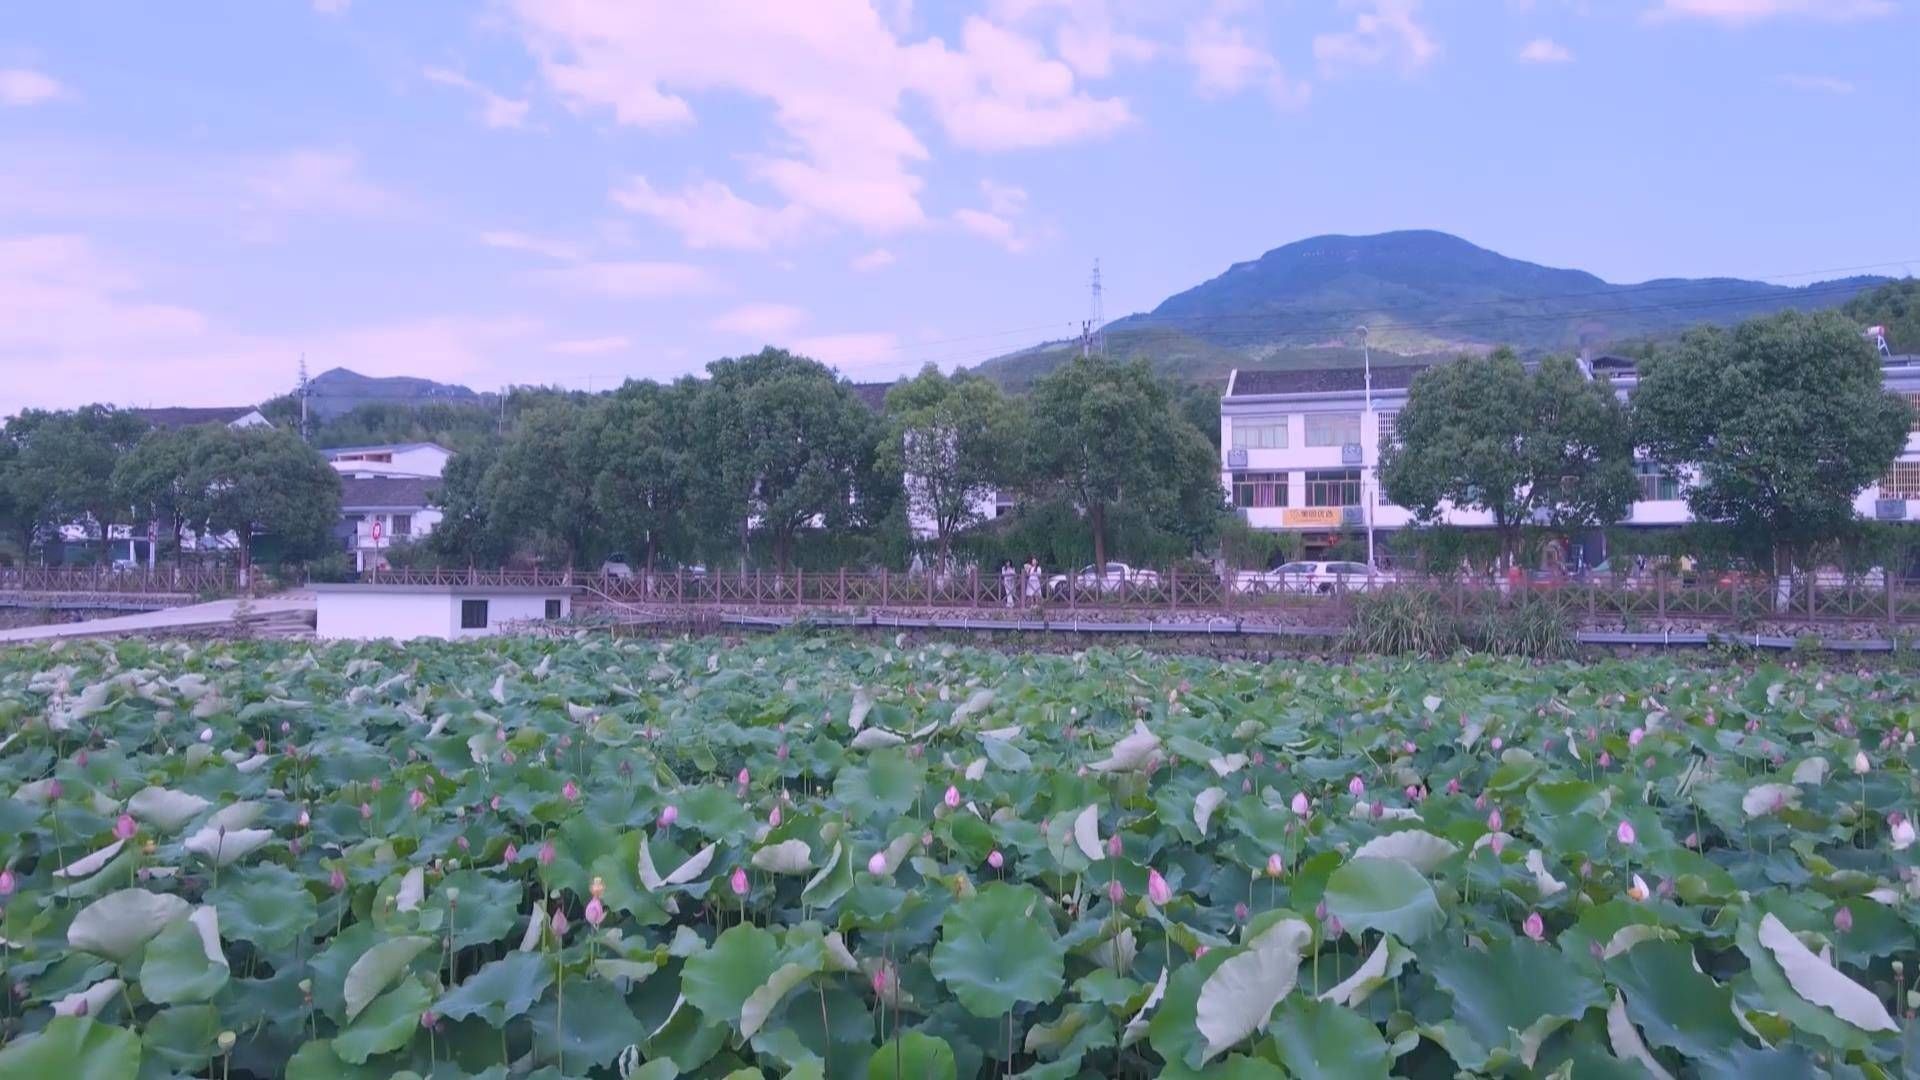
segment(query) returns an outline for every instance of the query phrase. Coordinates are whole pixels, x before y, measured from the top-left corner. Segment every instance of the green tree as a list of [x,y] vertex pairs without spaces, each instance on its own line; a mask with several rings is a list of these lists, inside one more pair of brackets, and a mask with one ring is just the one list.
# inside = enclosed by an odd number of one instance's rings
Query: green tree
[[182,509],[188,521],[203,532],[236,534],[243,573],[251,569],[254,539],[263,534],[274,536],[288,557],[314,556],[330,550],[332,531],[340,517],[340,479],[324,458],[292,432],[266,428],[242,429],[207,427],[193,443]]
[[178,551],[186,510],[190,503],[189,477],[196,447],[209,429],[198,427],[151,430],[127,453],[120,458],[112,473],[112,484],[118,501],[131,509],[134,523],[146,522],[165,527],[174,550]]
[[582,400],[554,396],[529,406],[521,415],[487,475],[485,486],[490,527],[515,540],[531,539],[557,545],[568,567],[591,555],[604,532],[594,498],[595,484],[602,470],[602,408]]
[[1491,514],[1504,561],[1514,558],[1523,526],[1534,520],[1560,528],[1611,524],[1625,513],[1635,494],[1630,421],[1607,379],[1587,379],[1572,360],[1556,356],[1529,373],[1511,351],[1503,348],[1486,357],[1464,357],[1430,369],[1416,378],[1396,422],[1396,441],[1382,450],[1381,481],[1386,496],[1428,524],[1440,520],[1442,503]]
[[108,526],[125,519],[124,509],[115,496],[113,474],[117,460],[135,444],[148,426],[134,414],[107,406],[93,405],[61,412],[26,410],[8,421],[7,432],[13,448],[6,484],[14,528],[25,553],[39,533],[62,524],[81,521],[98,527],[103,537]]
[[489,476],[501,453],[497,443],[483,443],[448,460],[439,485],[428,499],[442,512],[442,520],[435,526],[424,543],[428,554],[438,562],[466,567],[502,565],[510,552],[511,538],[496,528],[490,509]]
[[776,564],[784,570],[790,563],[793,541],[800,530],[819,524],[831,529],[863,526],[883,518],[892,500],[876,480],[877,418],[860,402],[849,385],[816,361],[771,348],[750,356],[720,360],[708,366],[710,379],[699,395],[694,419],[699,451],[711,459],[697,465],[694,495],[703,522],[715,535],[738,534],[744,556],[750,528],[759,528],[771,543]]
[[1890,351],[1894,353],[1920,353],[1920,279],[1908,278],[1888,283],[1852,298],[1840,309],[1860,331],[1875,325],[1885,327]]
[[1703,328],[1687,333],[1675,347],[1645,365],[1632,403],[1637,439],[1658,460],[1693,471],[1687,499],[1696,518],[1725,524],[1764,540],[1773,553],[1776,572],[1784,576],[1819,543],[1841,537],[1855,522],[1854,498],[1882,476],[1905,445],[1911,419],[1907,402],[1883,388],[1879,359],[1848,318],[1834,313],[1787,313],[1746,322],[1733,329]]
[[1079,357],[1042,377],[1032,389],[1029,475],[1035,488],[1057,487],[1084,512],[1092,534],[1096,566],[1105,567],[1109,510],[1124,505],[1200,544],[1218,527],[1224,497],[1218,477],[1218,455],[1196,428],[1177,412],[1168,387],[1156,378],[1144,360],[1123,364],[1097,357]]
[[950,553],[953,534],[991,515],[979,509],[1016,478],[1019,446],[1024,442],[1020,410],[996,385],[978,376],[958,374],[949,379],[930,364],[915,378],[898,384],[888,393],[879,461],[882,472],[901,483],[911,512],[931,522],[942,556]]
[[664,386],[650,381],[630,381],[601,406],[599,472],[594,480],[593,505],[612,541],[642,553],[642,566],[652,568],[663,553],[680,554],[685,533],[695,447],[692,435],[693,405],[701,390],[692,378]]

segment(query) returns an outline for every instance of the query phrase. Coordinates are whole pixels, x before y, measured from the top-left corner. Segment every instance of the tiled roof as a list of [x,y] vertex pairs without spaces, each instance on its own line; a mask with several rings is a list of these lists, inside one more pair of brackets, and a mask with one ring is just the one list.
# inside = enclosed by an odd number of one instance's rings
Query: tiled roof
[[441,482],[434,478],[396,477],[360,477],[346,476],[341,478],[341,505],[343,510],[384,509],[424,509],[430,505],[429,497],[440,488]]
[[412,443],[382,444],[325,448],[322,452],[330,458],[349,453],[361,453],[379,451],[402,452],[425,448],[438,449],[450,455],[452,452],[434,442],[414,442]]
[[155,429],[178,429],[208,424],[230,424],[256,411],[254,406],[233,407],[166,407],[131,410]]
[[[1253,395],[1358,392],[1365,388],[1365,373],[1359,368],[1335,369],[1261,370],[1240,369],[1233,380],[1232,397]],[[1371,370],[1374,390],[1401,390],[1409,387],[1415,376],[1427,369],[1427,365],[1377,366]]]

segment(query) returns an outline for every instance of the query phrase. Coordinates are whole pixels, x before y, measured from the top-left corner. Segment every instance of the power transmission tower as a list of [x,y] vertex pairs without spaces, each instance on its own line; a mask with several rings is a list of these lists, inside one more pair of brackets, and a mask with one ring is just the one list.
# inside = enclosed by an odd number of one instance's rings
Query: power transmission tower
[[1093,265],[1090,283],[1091,298],[1090,317],[1091,328],[1089,350],[1104,358],[1106,354],[1101,274],[1099,260],[1096,256]]
[[309,416],[309,408],[310,386],[304,352],[300,354],[298,377],[298,391],[300,402],[300,434],[303,441],[310,441]]

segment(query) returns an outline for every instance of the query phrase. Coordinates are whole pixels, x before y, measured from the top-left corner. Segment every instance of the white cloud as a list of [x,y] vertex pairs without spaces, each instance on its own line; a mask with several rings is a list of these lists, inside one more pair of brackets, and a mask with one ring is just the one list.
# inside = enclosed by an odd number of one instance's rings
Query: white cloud
[[1789,74],[1781,77],[1779,81],[1784,85],[1800,91],[1838,95],[1852,94],[1857,88],[1853,82],[1835,77],[1799,74]]
[[594,261],[536,272],[536,280],[568,289],[625,299],[661,298],[701,294],[714,291],[717,285],[706,269],[681,262],[631,260],[627,261]]
[[1561,64],[1573,62],[1574,56],[1569,49],[1549,38],[1541,37],[1528,42],[1519,52],[1518,59],[1523,62],[1533,64]]
[[352,150],[307,148],[289,151],[247,164],[241,169],[240,184],[252,206],[285,212],[366,215],[385,213],[397,208],[401,200],[363,176],[358,154]]
[[344,14],[349,8],[351,0],[312,0],[313,9],[319,13],[327,15],[337,15]]
[[1439,54],[1439,44],[1416,18],[1421,0],[1341,0],[1342,9],[1357,10],[1352,27],[1349,31],[1316,35],[1313,41],[1314,54],[1323,72],[1333,74],[1348,70],[1395,63],[1406,73],[1417,71]]
[[649,217],[678,233],[688,247],[698,249],[763,250],[796,236],[810,217],[809,210],[795,203],[784,208],[769,208],[739,197],[727,184],[711,181],[688,185],[675,193],[659,191],[643,176],[634,176],[626,185],[611,192],[612,201],[623,209]]
[[1890,0],[1657,0],[1656,6],[1647,11],[1648,20],[1696,19],[1738,25],[1784,16],[1802,16],[1832,21],[1843,21],[1892,15],[1898,6]]
[[488,230],[479,234],[480,241],[487,246],[500,249],[538,255],[559,261],[578,261],[586,257],[584,246],[561,240],[543,237],[512,230]]
[[1232,96],[1254,86],[1262,87],[1274,107],[1288,111],[1303,106],[1312,94],[1310,84],[1290,78],[1276,58],[1243,27],[1229,20],[1235,10],[1231,4],[1216,3],[1209,15],[1189,25],[1182,55],[1194,71],[1194,91],[1204,98]]
[[21,68],[0,69],[0,106],[29,106],[58,100],[68,96],[68,92],[58,81],[39,71]]
[[876,248],[862,254],[853,259],[851,263],[851,268],[859,272],[872,272],[893,264],[896,260],[895,256],[888,250],[884,248]]
[[1031,239],[1021,231],[1016,221],[1025,211],[1027,195],[1023,189],[983,179],[979,185],[986,204],[984,208],[964,208],[954,212],[954,221],[967,231],[991,241],[1012,253],[1021,253],[1029,247]]
[[890,332],[852,332],[807,337],[793,341],[789,347],[795,353],[819,360],[844,372],[898,365],[900,361],[900,347],[897,335]]
[[523,127],[530,109],[530,102],[523,99],[514,99],[498,94],[456,71],[438,67],[429,67],[423,70],[423,76],[430,81],[463,90],[477,97],[483,103],[481,118],[486,127],[498,129],[515,129]]
[[546,345],[546,351],[556,354],[582,356],[603,355],[628,349],[631,344],[630,338],[623,336],[610,336],[594,338],[564,340],[551,342]]
[[770,341],[785,337],[807,321],[807,312],[793,305],[770,303],[755,303],[734,308],[713,319],[710,325],[715,331],[763,341]]
[[707,0],[698,4],[650,5],[614,0],[512,0],[543,79],[577,112],[607,112],[619,124],[663,131],[695,123],[694,100],[709,94],[757,100],[768,106],[781,137],[759,152],[743,156],[748,175],[776,197],[764,203],[717,182],[696,183],[676,193],[646,187],[636,193],[643,212],[678,221],[683,236],[710,246],[759,246],[742,222],[793,228],[814,220],[884,234],[924,224],[919,167],[931,154],[905,118],[915,98],[954,143],[969,149],[1000,150],[1058,144],[1106,135],[1132,119],[1125,101],[1083,92],[1070,65],[1050,57],[1030,38],[976,16],[963,21],[957,47],[935,37],[907,43],[898,28],[912,20],[886,20],[865,0],[811,0],[807,3],[769,5],[751,0]]

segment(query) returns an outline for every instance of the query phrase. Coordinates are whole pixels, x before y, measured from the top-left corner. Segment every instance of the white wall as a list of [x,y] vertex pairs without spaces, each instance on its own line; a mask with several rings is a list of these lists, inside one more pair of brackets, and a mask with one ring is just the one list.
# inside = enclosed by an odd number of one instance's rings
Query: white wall
[[[504,624],[519,621],[537,621],[545,619],[545,604],[550,599],[560,599],[562,619],[571,612],[571,597],[563,592],[550,595],[534,594],[489,595],[481,591],[464,595],[457,592],[450,599],[450,623],[454,638],[471,638],[499,633]],[[459,624],[461,602],[468,599],[483,599],[488,601],[488,626],[484,629],[460,629]]]
[[[571,614],[571,599],[568,593],[536,594],[497,594],[478,589],[467,593],[423,590],[418,592],[371,588],[364,591],[317,589],[317,637],[352,640],[437,638],[447,640],[486,636],[499,633],[510,622],[544,619],[547,600],[559,599],[563,618]],[[462,600],[481,599],[488,601],[488,626],[483,629],[464,629],[459,626]]]
[[[399,536],[394,532],[392,519],[397,511],[363,511],[343,510],[343,515],[359,515],[363,519],[356,523],[350,546],[355,558],[355,570],[364,571],[379,564],[383,552],[399,543],[423,541],[443,519],[443,512],[439,508],[423,507],[410,512],[409,532],[404,536]],[[374,520],[381,521],[382,536],[376,544],[372,531]]]

